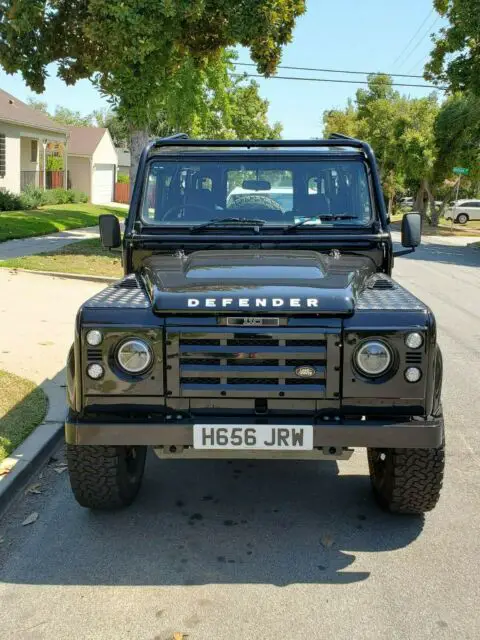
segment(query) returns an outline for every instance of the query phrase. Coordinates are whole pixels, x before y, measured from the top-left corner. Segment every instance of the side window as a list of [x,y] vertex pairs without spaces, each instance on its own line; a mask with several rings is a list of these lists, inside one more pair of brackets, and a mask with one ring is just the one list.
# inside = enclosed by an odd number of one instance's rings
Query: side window
[[38,141],[36,140],[32,140],[31,143],[31,160],[32,164],[37,162],[38,154]]
[[366,173],[361,170],[359,178],[359,194],[362,210],[363,208],[363,216],[364,220],[368,220],[371,216],[371,204],[369,188],[368,179]]
[[158,176],[154,173],[149,173],[148,175],[146,188],[145,190],[143,208],[143,218],[146,220],[153,220],[155,217],[155,201]]
[[4,178],[6,173],[6,143],[5,134],[0,133],[0,178]]
[[319,179],[316,177],[310,177],[308,181],[308,191],[309,195],[315,195],[319,193]]

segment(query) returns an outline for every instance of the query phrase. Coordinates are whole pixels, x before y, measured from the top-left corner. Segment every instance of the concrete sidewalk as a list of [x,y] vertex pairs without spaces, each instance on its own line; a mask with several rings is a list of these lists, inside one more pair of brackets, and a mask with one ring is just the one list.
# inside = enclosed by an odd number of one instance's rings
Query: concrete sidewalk
[[82,228],[59,232],[47,235],[8,241],[0,243],[0,261],[10,259],[36,254],[58,250],[64,246],[83,240],[99,237],[99,229],[96,225],[95,227]]
[[65,413],[65,366],[68,350],[73,342],[75,316],[80,305],[87,299],[105,287],[105,284],[80,281],[74,282],[58,278],[25,273],[13,273],[6,269],[0,269],[0,289],[2,293],[0,301],[0,368],[31,380],[43,388],[49,399],[48,420],[63,421]]
[[[472,243],[480,241],[480,235],[474,236],[434,236],[422,235],[422,244],[429,245],[439,245],[461,247],[466,247]],[[399,243],[401,242],[401,233],[398,231],[391,231],[393,241]]]

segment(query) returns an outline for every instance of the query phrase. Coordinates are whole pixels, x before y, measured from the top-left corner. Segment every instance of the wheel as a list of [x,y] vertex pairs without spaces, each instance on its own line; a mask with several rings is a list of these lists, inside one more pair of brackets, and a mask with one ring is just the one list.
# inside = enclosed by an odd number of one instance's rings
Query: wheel
[[374,495],[381,507],[392,512],[410,514],[421,514],[434,508],[440,496],[444,473],[445,448],[443,443],[440,447],[431,449],[367,449],[371,483]]
[[67,445],[66,455],[71,487],[75,498],[81,506],[93,509],[112,509],[126,506],[132,503],[140,489],[144,472],[146,453],[146,446],[97,446]]
[[457,216],[456,221],[456,222],[463,225],[467,223],[469,220],[469,218],[467,214],[465,213],[461,213]]

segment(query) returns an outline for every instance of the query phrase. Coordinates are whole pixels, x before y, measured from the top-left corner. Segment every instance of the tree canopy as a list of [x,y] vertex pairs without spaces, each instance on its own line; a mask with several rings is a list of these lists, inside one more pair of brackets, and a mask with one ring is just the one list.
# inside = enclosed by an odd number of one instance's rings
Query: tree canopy
[[448,20],[449,24],[446,28],[441,29],[438,35],[434,37],[434,48],[425,70],[426,79],[448,84],[455,91],[467,91],[480,96],[480,9],[478,1],[472,0],[434,0],[434,5],[439,14]]
[[325,135],[336,132],[354,136],[368,141],[375,151],[380,168],[384,190],[389,202],[389,209],[392,210],[395,196],[407,190],[417,193],[417,203],[420,210],[424,209],[423,201],[431,193],[437,158],[437,148],[434,127],[439,111],[439,106],[434,96],[416,99],[407,98],[394,90],[391,77],[384,74],[371,74],[368,79],[368,89],[357,90],[355,102],[349,102],[346,109],[328,111],[324,113]]
[[121,113],[127,114],[130,125],[142,128],[149,125],[153,113],[163,109],[171,125],[191,103],[198,100],[197,90],[221,63],[225,48],[239,44],[248,47],[260,73],[267,75],[273,73],[280,59],[282,46],[290,41],[296,18],[305,11],[305,0],[139,0],[90,0],[86,2],[73,2],[69,0],[36,0],[32,2],[13,0],[0,0],[0,63],[8,73],[20,72],[29,86],[39,94],[44,90],[48,64],[57,63],[59,76],[69,85],[84,77],[93,80],[104,95],[109,96]]

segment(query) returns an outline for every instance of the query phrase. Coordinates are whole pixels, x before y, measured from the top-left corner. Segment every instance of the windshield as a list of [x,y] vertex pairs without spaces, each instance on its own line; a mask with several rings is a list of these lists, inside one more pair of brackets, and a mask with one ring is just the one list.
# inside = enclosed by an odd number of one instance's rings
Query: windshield
[[369,183],[365,166],[361,160],[342,161],[333,159],[274,161],[265,160],[237,161],[226,158],[216,162],[183,159],[178,161],[155,159],[150,163],[143,197],[141,217],[144,223],[152,225],[185,226],[195,226],[218,220],[219,226],[227,217],[230,221],[254,219],[264,221],[264,226],[288,226],[301,223],[305,226],[365,226],[372,221],[372,208]]

